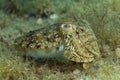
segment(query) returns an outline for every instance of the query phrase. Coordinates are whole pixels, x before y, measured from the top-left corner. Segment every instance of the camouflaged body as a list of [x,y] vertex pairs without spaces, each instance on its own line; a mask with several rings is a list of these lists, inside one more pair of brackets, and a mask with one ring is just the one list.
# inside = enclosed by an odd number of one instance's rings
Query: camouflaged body
[[44,27],[40,29],[31,31],[23,36],[20,37],[15,40],[15,45],[16,47],[25,51],[30,51],[35,50],[40,51],[44,51],[48,52],[52,50],[52,49],[56,49],[56,53],[58,52],[61,47],[59,46],[63,46],[62,48],[63,52],[60,54],[63,54],[68,60],[78,62],[90,62],[94,61],[100,57],[100,54],[96,38],[92,30],[89,25],[89,24],[84,21],[82,21],[78,23],[71,23],[67,22],[63,23],[59,23]]

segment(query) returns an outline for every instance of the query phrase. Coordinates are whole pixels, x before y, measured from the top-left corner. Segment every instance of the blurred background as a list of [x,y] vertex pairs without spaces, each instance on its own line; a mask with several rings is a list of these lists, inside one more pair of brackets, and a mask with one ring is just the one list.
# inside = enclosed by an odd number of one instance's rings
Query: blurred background
[[[84,19],[88,21],[95,34],[97,38],[100,51],[102,55],[102,58],[106,59],[106,61],[101,62],[102,67],[103,66],[97,74],[97,75],[101,75],[98,77],[102,79],[99,80],[119,80],[120,78],[118,79],[119,75],[120,71],[119,73],[118,63],[112,63],[109,61],[113,61],[117,58],[115,58],[116,54],[120,57],[120,0],[0,0],[0,79],[5,80],[42,80],[40,79],[47,80],[92,80],[96,78],[90,78],[89,75],[86,79],[85,74],[84,74],[80,76],[81,72],[78,71],[80,70],[75,70],[71,71],[67,70],[68,66],[63,64],[62,69],[64,71],[64,68],[66,72],[62,72],[54,67],[52,72],[48,67],[49,66],[42,66],[37,67],[34,65],[31,67],[29,66],[30,62],[23,63],[21,59],[18,57],[9,54],[14,53],[16,53],[10,50],[14,47],[11,46],[14,44],[14,39],[19,36],[23,35],[23,34],[32,30],[38,29],[44,26],[45,26],[60,22],[71,21],[75,19]],[[115,76],[113,76],[113,73],[116,73]],[[50,77],[48,76],[48,77],[45,75],[51,75]],[[62,65],[58,66],[60,65],[56,66],[59,67]],[[77,76],[79,73],[79,77]],[[2,55],[5,54],[7,55]],[[37,76],[40,75],[42,76]]]

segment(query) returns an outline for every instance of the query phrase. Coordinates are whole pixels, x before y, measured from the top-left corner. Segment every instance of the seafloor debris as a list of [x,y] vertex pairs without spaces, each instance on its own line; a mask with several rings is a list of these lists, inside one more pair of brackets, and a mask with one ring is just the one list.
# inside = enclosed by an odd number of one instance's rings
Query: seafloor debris
[[28,33],[20,37],[18,37],[15,41],[16,50],[17,49],[24,51],[25,51],[24,55],[28,55],[30,54],[31,56],[38,57],[42,56],[43,57],[49,57],[57,55],[60,53],[61,55],[62,53],[64,57],[71,61],[80,62],[84,63],[83,66],[84,67],[86,68],[87,67],[86,65],[97,60],[100,56],[99,48],[98,47],[96,38],[92,30],[89,25],[89,24],[84,21],[82,21],[78,23],[76,22],[71,22],[59,23],[44,27],[40,29],[31,31]]

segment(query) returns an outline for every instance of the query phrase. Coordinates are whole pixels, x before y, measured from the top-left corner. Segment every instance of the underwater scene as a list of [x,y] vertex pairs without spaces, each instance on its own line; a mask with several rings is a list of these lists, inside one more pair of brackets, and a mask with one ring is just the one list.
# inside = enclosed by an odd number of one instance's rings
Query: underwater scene
[[0,80],[120,80],[120,0],[0,0]]

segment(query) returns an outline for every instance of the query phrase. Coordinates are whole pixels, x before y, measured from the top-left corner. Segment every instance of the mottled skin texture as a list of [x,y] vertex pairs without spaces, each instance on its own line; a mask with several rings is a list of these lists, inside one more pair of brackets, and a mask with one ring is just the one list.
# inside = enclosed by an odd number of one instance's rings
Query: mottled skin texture
[[[64,45],[63,53],[62,53],[68,60],[78,62],[89,63],[94,61],[100,57],[99,47],[98,49],[98,47],[96,38],[93,32],[89,26],[89,24],[84,21],[79,22],[79,24],[75,23],[68,23],[70,22],[60,23],[56,24],[42,28],[37,30],[31,31],[23,36],[18,38],[15,41],[15,45],[18,46],[16,47],[25,51],[40,50],[48,52],[52,49],[56,49],[56,52],[62,44],[63,45]],[[84,67],[86,67],[85,63],[83,66]]]

